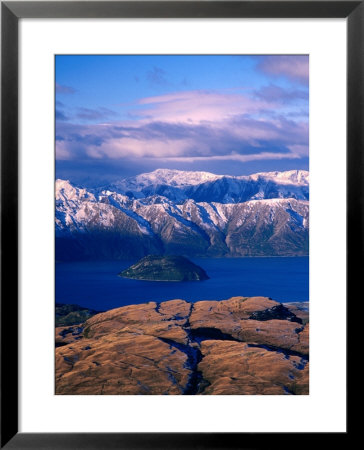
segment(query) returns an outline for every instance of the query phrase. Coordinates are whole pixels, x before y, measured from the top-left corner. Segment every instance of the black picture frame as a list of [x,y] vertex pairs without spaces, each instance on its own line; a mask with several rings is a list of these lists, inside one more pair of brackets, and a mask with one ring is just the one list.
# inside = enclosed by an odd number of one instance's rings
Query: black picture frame
[[[18,433],[18,325],[16,320],[18,312],[18,120],[18,23],[20,18],[240,18],[347,18],[347,215],[347,306],[360,289],[359,283],[363,274],[363,224],[364,188],[362,178],[363,169],[364,127],[364,1],[239,1],[94,1],[90,2],[74,1],[35,2],[7,1],[1,2],[1,88],[2,92],[1,105],[1,338],[1,448],[16,449],[184,449],[270,448],[276,439],[281,447],[296,446],[306,447],[309,439],[314,439],[316,445],[328,445],[328,436],[324,433],[304,433],[293,436],[289,433],[64,433]],[[346,445],[350,429],[348,412],[346,433],[332,433],[337,444]]]

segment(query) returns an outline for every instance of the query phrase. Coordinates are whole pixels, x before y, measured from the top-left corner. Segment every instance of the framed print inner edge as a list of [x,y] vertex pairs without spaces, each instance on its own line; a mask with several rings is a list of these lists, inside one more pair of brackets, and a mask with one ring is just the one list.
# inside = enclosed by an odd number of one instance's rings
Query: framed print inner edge
[[[76,434],[18,433],[18,409],[13,406],[18,404],[18,339],[18,326],[8,322],[7,317],[18,317],[18,252],[20,244],[18,238],[18,68],[18,22],[19,18],[96,17],[179,17],[242,17],[246,18],[295,17],[347,17],[348,31],[347,162],[347,303],[357,290],[363,267],[362,257],[363,253],[363,184],[362,180],[363,116],[363,30],[364,11],[362,2],[258,2],[251,10],[251,2],[189,2],[189,6],[179,2],[171,2],[166,9],[164,2],[96,2],[92,5],[72,1],[66,8],[62,2],[2,2],[2,72],[1,163],[1,244],[2,248],[1,265],[1,445],[7,448],[71,448],[77,446],[84,448],[104,448],[106,441],[108,448],[163,448],[170,446],[177,448],[213,448],[237,448],[241,443],[241,433],[199,433],[195,434],[143,433],[134,434],[126,433],[88,433]],[[280,439],[284,446],[289,443],[289,435],[265,433],[251,435],[245,434],[245,447],[261,445],[271,439]],[[300,437],[302,443],[313,437],[309,432]],[[11,296],[13,301],[5,301]]]

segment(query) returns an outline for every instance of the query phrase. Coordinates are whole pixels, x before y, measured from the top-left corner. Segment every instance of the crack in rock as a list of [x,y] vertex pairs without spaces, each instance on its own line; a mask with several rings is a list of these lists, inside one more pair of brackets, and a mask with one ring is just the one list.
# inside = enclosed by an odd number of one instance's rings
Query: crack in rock
[[[226,341],[243,342],[230,334],[222,332],[219,328],[209,327],[200,327],[192,329],[189,321],[195,304],[191,303],[189,314],[185,317],[186,321],[182,327],[187,335],[187,344],[183,344],[170,339],[157,337],[162,341],[184,353],[188,357],[184,367],[191,372],[187,383],[182,392],[183,395],[193,395],[200,394],[210,385],[209,381],[203,378],[203,373],[198,370],[198,365],[204,357],[200,349],[201,342],[207,340],[219,340]],[[254,313],[248,319],[263,321],[275,319],[288,320],[299,323],[302,323],[301,319],[297,317],[283,305],[279,305],[272,308]],[[301,358],[300,363],[294,364],[297,369],[303,370],[308,361],[308,357],[299,352],[270,345],[253,344],[247,343],[248,347],[252,347],[261,348],[270,351],[283,354],[287,360],[292,356],[298,356]],[[294,395],[286,386],[282,386],[287,394]],[[303,327],[295,329],[297,334],[302,331]]]
[[209,382],[203,379],[202,372],[198,370],[198,365],[202,358],[202,354],[199,348],[177,342],[173,340],[165,338],[159,338],[161,341],[166,343],[172,347],[176,348],[187,356],[187,359],[184,367],[190,371],[190,374],[186,386],[183,388],[182,393],[184,395],[193,395],[200,394],[204,388],[208,386]]
[[190,330],[191,336],[193,341],[199,344],[205,340],[227,340],[231,341],[242,342],[235,338],[230,334],[222,332],[220,329],[211,327],[201,327]]
[[303,355],[302,353],[288,349],[283,348],[270,345],[262,344],[257,344],[247,343],[248,347],[259,348],[265,349],[265,350],[284,354],[287,360],[288,359],[292,356],[296,356],[301,357],[301,360],[305,360],[307,362],[309,359],[308,355]]
[[299,318],[287,308],[282,304],[277,305],[272,307],[273,308],[266,309],[262,311],[255,311],[250,315],[249,319],[254,320],[261,321],[265,321],[274,319],[279,320],[288,320],[292,322],[296,322],[302,324],[302,319]]
[[[149,358],[149,354],[143,350],[139,356],[138,350],[134,355],[149,361],[164,373],[163,382],[169,384],[164,379],[166,375],[170,383],[174,385],[173,392],[177,390],[183,395],[198,395],[216,390],[214,374],[216,368],[212,366],[215,360],[209,360],[208,348],[237,348],[238,354],[240,349],[235,343],[246,344],[247,347],[258,348],[281,354],[285,359],[290,361],[295,374],[297,374],[296,370],[304,371],[310,358],[304,353],[307,334],[302,332],[307,328],[302,324],[302,320],[282,304],[267,308],[271,304],[263,303],[265,309],[248,313],[238,321],[235,316],[231,318],[227,313],[233,314],[232,310],[226,312],[226,317],[214,316],[216,320],[204,321],[199,319],[201,312],[195,303],[185,302],[164,306],[165,302],[156,302],[147,309],[153,313],[144,319],[146,322],[151,321],[151,327],[140,328],[137,333],[128,322],[128,315],[124,321],[124,315],[117,316],[109,315],[107,320],[99,320],[95,319],[83,326],[68,327],[63,329],[58,333],[63,339],[71,337],[75,339],[82,335],[87,338],[93,325],[112,320],[119,321],[125,327],[123,336],[127,334],[126,345],[131,341],[131,348],[133,349],[133,336],[129,337],[129,333],[142,336],[141,341],[149,343],[148,337],[144,339],[143,335],[155,338],[169,346],[169,351],[164,351],[161,360],[163,359],[163,367],[158,366],[153,358]],[[259,344],[255,339],[255,335],[250,335],[251,328],[261,331],[260,327],[265,332],[271,328],[269,323],[259,325],[259,321],[263,322],[271,320],[293,322],[298,324],[281,325],[283,322],[276,324],[276,328],[273,327],[273,338],[282,329],[284,333],[289,333],[300,342],[302,336],[303,348],[299,347],[295,344],[290,345],[293,338],[286,343],[288,348],[280,348],[281,340],[272,340],[276,345]],[[59,354],[63,357],[62,370],[71,371],[78,359],[78,354],[62,355],[62,349]],[[93,356],[95,346],[91,345],[93,350],[86,355],[86,361],[90,360],[97,372],[105,368],[102,358],[97,361],[98,355]],[[285,394],[296,395],[295,387],[292,391],[289,380],[294,380],[294,375],[288,373],[287,382],[280,379],[278,384]],[[152,393],[154,388],[145,383],[138,380],[137,385],[142,393]],[[253,351],[247,352],[244,344],[244,350],[248,359],[243,367],[244,376],[249,373],[249,356]],[[132,361],[122,362],[124,351],[123,351],[117,364],[134,367],[139,370],[144,364],[140,367],[132,364]],[[240,337],[239,331],[249,319],[257,321],[249,325],[245,334]],[[82,344],[82,351],[91,350],[91,346],[75,342],[75,352]],[[183,363],[182,379],[173,364],[169,365],[169,359],[179,367]],[[275,356],[278,362],[285,367],[289,365],[288,361],[282,362],[281,356]],[[109,393],[110,385],[102,385],[101,393]],[[154,340],[150,347],[159,354],[158,346]],[[218,342],[214,342],[203,344],[204,341],[232,341],[223,345]],[[221,372],[221,378],[229,376],[224,367]],[[136,317],[132,315],[129,323],[135,324]],[[228,360],[232,367],[235,371],[234,360]],[[57,342],[56,346],[68,345],[67,343]],[[111,330],[117,329],[115,325],[111,322]],[[240,382],[236,377],[229,377],[234,381]],[[254,370],[254,369],[250,376],[257,376]],[[307,377],[307,373],[303,372],[301,377]],[[115,334],[115,340],[119,339],[119,334]],[[194,313],[193,320],[191,325],[190,319]],[[124,348],[121,340],[120,349]],[[162,393],[168,394],[163,388]],[[94,341],[97,347],[98,341]],[[114,341],[110,340],[115,347]],[[184,356],[176,353],[181,352]],[[59,379],[63,376],[61,372]],[[292,350],[292,347],[299,350]],[[100,336],[96,334],[96,339]],[[274,355],[269,355],[268,359]],[[205,392],[210,385],[211,387]],[[172,328],[172,332],[168,331]]]

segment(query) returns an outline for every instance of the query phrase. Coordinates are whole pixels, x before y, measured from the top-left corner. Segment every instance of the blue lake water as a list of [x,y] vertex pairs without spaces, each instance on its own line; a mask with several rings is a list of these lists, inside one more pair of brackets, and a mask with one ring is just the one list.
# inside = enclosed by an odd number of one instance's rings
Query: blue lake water
[[136,261],[107,261],[67,263],[56,263],[56,301],[62,303],[72,303],[98,310],[105,310],[126,305],[142,303],[150,301],[163,301],[178,298],[193,302],[201,300],[222,300],[234,296],[266,296],[281,302],[301,302],[309,300],[309,257],[262,257],[258,258],[211,258],[207,259],[189,258],[194,262],[204,268],[211,279],[198,282],[154,282],[125,279],[116,275]]

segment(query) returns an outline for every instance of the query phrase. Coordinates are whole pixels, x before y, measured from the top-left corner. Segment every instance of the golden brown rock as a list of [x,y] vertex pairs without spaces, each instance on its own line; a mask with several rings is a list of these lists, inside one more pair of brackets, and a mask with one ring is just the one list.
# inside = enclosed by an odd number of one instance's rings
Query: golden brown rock
[[94,340],[87,339],[68,346],[58,348],[56,355],[56,394],[181,394],[188,382],[190,372],[184,367],[187,358],[185,354],[154,337],[142,335],[137,336],[127,333],[123,336],[113,335]]
[[172,339],[182,343],[187,343],[187,336],[182,327],[186,322],[191,307],[189,303],[182,300],[173,300],[158,305],[154,302],[150,302],[145,304],[133,305],[115,309],[97,315],[88,320],[85,324],[84,335],[89,338],[97,338],[110,333],[124,334],[125,333],[133,333],[137,335],[143,334]]
[[291,347],[291,350],[294,351],[298,352],[302,354],[307,355],[309,354],[309,323],[307,323],[304,327],[302,331],[298,335],[298,342]]
[[290,303],[285,303],[285,306],[293,313],[299,318],[301,319],[303,324],[306,324],[309,320],[309,313],[308,308],[309,310],[308,302],[292,302]]
[[55,337],[56,347],[58,347],[63,346],[83,338],[83,327],[80,325],[76,325],[74,326],[68,326],[56,327],[55,330]]
[[226,395],[243,394],[263,395],[286,394],[308,394],[308,364],[305,359],[295,356],[287,356],[281,353],[251,346],[245,343],[224,341],[216,341],[212,340],[201,342],[201,349],[203,359],[197,368],[202,371],[204,379],[211,384],[204,390],[203,394],[222,394]]
[[[304,327],[295,321],[281,319],[287,315],[290,319],[296,319],[293,313],[277,302],[263,297],[253,297],[249,298],[235,297],[228,300],[219,302],[199,302],[194,304],[189,323],[192,331],[196,337],[208,333],[210,337],[214,337],[213,329],[218,330],[222,333],[240,341],[286,349],[293,349],[304,354],[308,354],[308,333],[303,333]],[[278,317],[268,320],[256,320],[264,317]]]
[[[304,327],[298,323],[281,320],[257,321],[251,320],[243,322],[240,330],[235,330],[232,335],[240,341],[269,346],[293,351],[295,346],[299,352],[306,355],[308,352],[308,346],[305,345],[306,338],[308,338],[308,334],[303,334]],[[302,343],[299,341],[302,334]]]
[[279,303],[264,297],[252,297],[248,298],[244,297],[233,297],[228,300],[220,301],[202,301],[194,304],[190,319],[190,323],[194,328],[201,327],[207,327],[211,324],[223,322],[235,323],[242,319],[248,319],[255,311],[263,311],[279,305]]
[[308,394],[308,326],[289,309],[275,301],[262,297],[235,297],[224,301],[207,301],[191,304],[183,300],[175,300],[159,303],[152,302],[122,307],[98,314],[86,321],[82,326],[56,328],[56,394],[288,394]]

